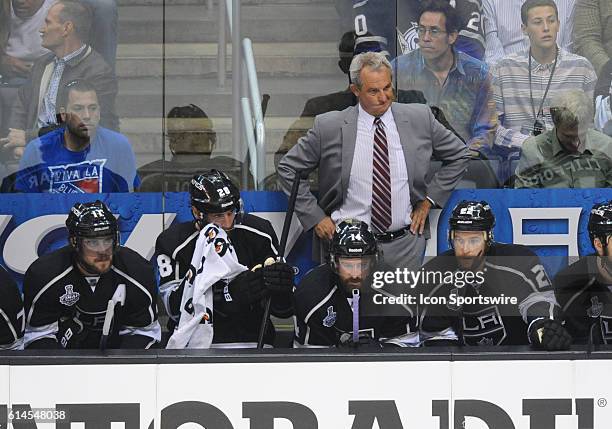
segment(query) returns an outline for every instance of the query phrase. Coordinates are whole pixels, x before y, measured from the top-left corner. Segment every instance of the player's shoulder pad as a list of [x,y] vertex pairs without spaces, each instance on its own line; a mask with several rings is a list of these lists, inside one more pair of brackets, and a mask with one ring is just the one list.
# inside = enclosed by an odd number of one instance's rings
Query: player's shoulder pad
[[240,234],[252,234],[266,240],[270,241],[271,247],[274,247],[278,253],[278,239],[271,223],[267,220],[251,214],[245,214],[242,218],[240,224],[236,224],[233,230],[229,234],[231,239],[235,237],[232,237],[235,233]]
[[296,316],[303,321],[310,311],[329,296],[334,286],[333,281],[334,276],[332,271],[328,264],[322,264],[307,272],[296,287],[294,294]]
[[113,257],[113,267],[117,269],[126,275],[138,282],[143,286],[150,288],[155,287],[154,272],[152,264],[136,252],[128,247],[120,246],[119,248]]
[[580,289],[586,285],[595,273],[595,270],[590,268],[589,262],[594,260],[597,256],[593,254],[581,258],[577,261],[559,271],[554,278],[553,285],[556,291]]
[[13,278],[5,268],[0,264],[0,305],[6,302],[11,302],[17,299],[21,302],[21,295],[17,284]]
[[256,229],[269,235],[272,233],[274,238],[276,235],[272,226],[272,225],[268,220],[252,214],[243,214],[241,222],[236,226],[245,226]]
[[531,272],[534,266],[542,264],[537,254],[527,247],[522,245],[501,243],[493,243],[487,254],[487,263],[514,269],[523,273]]
[[538,257],[531,249],[526,246],[518,244],[501,243],[497,242],[493,242],[491,246],[487,255],[490,256],[511,256]]
[[36,281],[44,284],[59,275],[73,265],[73,248],[69,245],[68,245],[47,254],[41,256],[32,263],[28,268],[25,275],[28,281]]
[[156,239],[156,253],[165,253],[172,252],[178,245],[182,243],[192,234],[196,231],[196,229],[193,221],[187,221],[189,222],[176,223],[172,224],[169,228],[161,232]]

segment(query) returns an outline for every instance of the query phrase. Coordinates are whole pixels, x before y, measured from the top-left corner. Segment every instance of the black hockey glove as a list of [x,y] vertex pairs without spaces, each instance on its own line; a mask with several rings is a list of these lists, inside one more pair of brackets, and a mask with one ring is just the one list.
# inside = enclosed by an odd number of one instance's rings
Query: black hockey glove
[[531,327],[529,335],[532,345],[537,348],[549,351],[562,350],[568,350],[572,342],[572,337],[559,321],[551,319],[542,319],[534,322]]
[[261,268],[263,279],[263,283],[266,290],[271,294],[288,294],[292,292],[293,286],[294,274],[293,267],[283,262],[276,262],[272,264]]
[[82,322],[76,318],[61,318],[58,325],[59,329],[57,335],[58,342],[61,348],[68,349],[75,349],[79,348],[84,335],[84,330]]
[[260,301],[269,295],[263,284],[262,269],[258,269],[254,271],[247,270],[238,275],[227,287],[227,291],[224,290],[223,297],[226,302],[236,301],[241,306],[247,306]]

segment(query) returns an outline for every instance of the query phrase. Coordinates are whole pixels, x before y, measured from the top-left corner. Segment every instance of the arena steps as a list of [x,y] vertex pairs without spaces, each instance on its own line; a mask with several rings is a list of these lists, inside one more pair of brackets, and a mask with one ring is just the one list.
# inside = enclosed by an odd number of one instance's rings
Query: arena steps
[[[166,65],[163,72],[167,76],[180,76],[217,77],[217,43],[167,43],[162,57],[162,43],[131,43],[118,45],[116,72],[119,78],[162,77],[162,65]],[[257,71],[260,76],[291,76],[296,77],[340,74],[337,63],[338,59],[337,42],[289,42],[263,43],[253,43]],[[231,56],[232,45],[228,43],[226,60],[227,80],[231,78],[232,61]]]
[[[160,158],[163,139],[161,131],[161,119],[173,106],[194,103],[203,108],[213,120],[219,139],[214,155],[226,155],[231,153],[231,116],[232,112],[231,45],[227,45],[225,88],[219,88],[217,80],[218,0],[210,10],[205,0],[119,0],[119,41],[116,68],[119,84],[117,111],[121,119],[121,129],[131,140],[139,166]],[[268,170],[273,170],[273,156],[288,128],[300,114],[307,99],[315,96],[337,91],[346,87],[346,78],[338,68],[337,43],[342,32],[333,0],[243,0],[241,29],[243,37],[251,37],[253,43],[261,93],[271,94],[266,121]],[[165,34],[164,70],[162,70],[162,31],[165,27]],[[165,11],[165,26],[161,16]],[[167,78],[162,82],[162,72]]]
[[[274,42],[315,42],[335,40],[339,37],[338,18],[333,4],[262,4],[242,6],[241,32],[244,37],[250,37],[253,41]],[[199,4],[193,5],[188,4],[165,8],[165,39],[166,43],[185,42],[216,42],[218,38],[218,13],[215,7],[211,10]],[[163,33],[163,6],[121,6],[119,17],[119,43],[148,43],[161,42]]]

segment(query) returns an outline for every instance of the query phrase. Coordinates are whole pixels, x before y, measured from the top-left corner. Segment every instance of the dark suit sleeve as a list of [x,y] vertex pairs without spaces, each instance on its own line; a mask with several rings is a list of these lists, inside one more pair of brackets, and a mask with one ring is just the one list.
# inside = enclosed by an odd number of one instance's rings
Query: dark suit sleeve
[[[296,170],[309,173],[319,166],[321,154],[321,145],[320,120],[317,116],[313,127],[281,160],[277,170],[280,184],[284,192],[288,195],[290,194],[293,180]],[[300,184],[295,207],[295,211],[301,223],[305,230],[309,230],[319,223],[326,215],[323,209],[318,205],[317,200],[310,190],[310,186],[308,180],[302,180]]]
[[450,195],[457,185],[466,171],[469,158],[469,153],[467,148],[463,142],[436,120],[430,110],[426,109],[431,130],[432,142],[433,149],[432,153],[434,158],[442,161],[443,165],[430,182],[427,187],[427,196],[433,200],[438,206],[443,207]]

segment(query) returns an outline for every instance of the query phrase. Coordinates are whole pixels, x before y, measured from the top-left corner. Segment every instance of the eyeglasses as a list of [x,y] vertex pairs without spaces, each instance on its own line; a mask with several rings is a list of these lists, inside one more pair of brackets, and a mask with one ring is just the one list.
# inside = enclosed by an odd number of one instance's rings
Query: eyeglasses
[[447,33],[447,31],[442,30],[436,27],[427,27],[419,26],[417,29],[417,34],[421,37],[425,36],[426,33],[429,32],[431,37],[434,38],[440,37],[443,34]]

